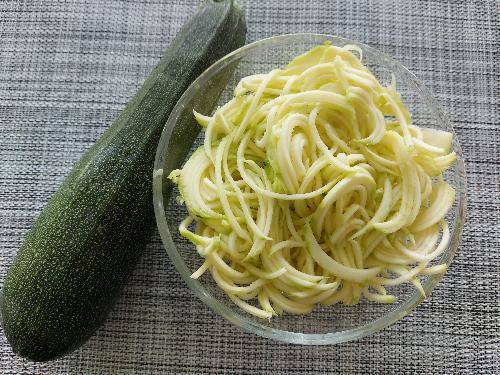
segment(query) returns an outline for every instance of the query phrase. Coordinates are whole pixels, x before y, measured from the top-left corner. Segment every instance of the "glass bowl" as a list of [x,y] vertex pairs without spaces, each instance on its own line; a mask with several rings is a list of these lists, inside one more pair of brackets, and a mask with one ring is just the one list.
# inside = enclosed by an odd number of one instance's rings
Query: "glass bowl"
[[[361,48],[363,55],[363,62],[385,86],[390,83],[391,73],[396,77],[398,90],[412,115],[413,123],[422,126],[442,129],[453,133],[452,127],[444,112],[431,94],[415,76],[395,60],[375,49],[357,42],[334,36],[314,34],[294,34],[273,37],[249,44],[220,59],[196,79],[183,95],[173,110],[165,126],[158,146],[154,168],[154,205],[157,223],[163,243],[172,262],[191,290],[205,303],[217,313],[242,329],[268,338],[296,344],[332,344],[357,339],[382,329],[402,318],[424,300],[423,296],[411,285],[405,284],[389,290],[399,298],[395,304],[378,304],[364,300],[355,306],[334,305],[325,307],[320,305],[307,315],[284,314],[273,318],[269,321],[256,318],[240,310],[217,286],[208,272],[197,281],[189,277],[203,262],[194,246],[178,235],[178,225],[187,213],[184,206],[179,205],[175,199],[178,193],[167,178],[172,169],[181,167],[187,157],[201,143],[203,136],[192,114],[193,109],[204,114],[211,114],[217,105],[221,105],[230,99],[234,88],[240,79],[251,74],[268,72],[272,69],[282,67],[294,57],[326,41],[338,46],[353,44]],[[452,149],[457,153],[457,162],[445,175],[446,180],[456,189],[456,201],[448,217],[451,233],[451,243],[437,262],[450,264],[460,242],[466,206],[466,177],[461,149],[455,135]],[[441,279],[442,275],[422,277],[422,284],[427,296]],[[186,139],[195,141],[192,148],[186,147]]]

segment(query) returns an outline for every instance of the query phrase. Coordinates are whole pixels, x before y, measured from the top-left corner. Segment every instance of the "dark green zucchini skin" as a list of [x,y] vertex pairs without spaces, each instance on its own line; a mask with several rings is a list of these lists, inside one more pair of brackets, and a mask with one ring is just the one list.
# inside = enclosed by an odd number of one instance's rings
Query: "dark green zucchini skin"
[[[244,44],[246,31],[244,12],[230,0],[218,1],[210,0],[201,5],[197,12],[179,32],[156,67],[135,96],[98,141],[83,156],[45,207],[33,226],[7,274],[0,303],[3,330],[15,353],[36,361],[46,361],[64,355],[82,344],[102,325],[151,236],[154,226],[152,198],[152,176],[155,151],[163,127],[172,109],[189,84],[209,66],[221,57]],[[178,140],[184,149],[189,149],[194,139],[187,136]]]

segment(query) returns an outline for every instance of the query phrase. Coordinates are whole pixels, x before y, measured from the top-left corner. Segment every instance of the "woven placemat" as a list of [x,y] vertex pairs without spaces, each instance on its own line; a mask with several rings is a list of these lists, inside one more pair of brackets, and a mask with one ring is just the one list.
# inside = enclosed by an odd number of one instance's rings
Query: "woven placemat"
[[[334,34],[361,41],[392,55],[416,74],[431,89],[452,119],[465,155],[469,185],[467,218],[462,245],[449,271],[428,300],[406,318],[383,331],[358,341],[334,346],[306,347],[282,344],[241,332],[216,315],[192,295],[169,261],[156,235],[107,322],[87,344],[69,356],[47,364],[35,364],[15,356],[0,331],[0,374],[7,374],[244,374],[500,374],[500,245],[498,240],[500,209],[499,28],[498,1],[463,2],[429,1],[366,1],[240,0],[247,12],[249,41],[284,33],[311,32]],[[9,1],[0,2],[0,284],[4,280],[8,268],[27,231],[47,200],[58,187],[71,166],[98,137],[138,88],[184,21],[193,13],[198,1],[127,0]]]

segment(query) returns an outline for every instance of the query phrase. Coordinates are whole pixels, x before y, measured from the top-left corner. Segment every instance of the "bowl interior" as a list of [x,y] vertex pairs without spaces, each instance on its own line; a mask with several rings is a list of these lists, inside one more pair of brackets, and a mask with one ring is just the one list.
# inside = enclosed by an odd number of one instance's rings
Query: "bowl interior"
[[[185,207],[177,203],[178,192],[166,178],[172,169],[180,167],[190,153],[202,143],[203,136],[193,118],[192,109],[204,114],[212,114],[216,106],[226,103],[232,96],[233,90],[240,79],[251,74],[264,73],[287,64],[291,59],[317,45],[329,41],[334,45],[356,44],[363,52],[363,62],[377,77],[382,84],[387,85],[391,80],[391,73],[395,76],[398,90],[412,115],[412,122],[419,126],[453,131],[446,116],[428,90],[403,66],[375,49],[356,42],[333,36],[310,34],[295,34],[276,37],[256,42],[246,46],[222,59],[207,70],[190,86],[173,111],[164,129],[157,153],[154,180],[154,202],[159,230],[169,256],[184,279],[195,293],[217,312],[240,327],[263,336],[289,342],[309,344],[325,344],[351,340],[381,329],[404,316],[423,299],[410,283],[388,289],[399,298],[396,303],[388,305],[374,303],[364,300],[354,306],[335,305],[325,307],[319,306],[311,313],[305,316],[286,314],[274,318],[270,321],[255,318],[243,312],[229,300],[217,286],[208,272],[198,280],[193,280],[188,276],[204,262],[192,244],[178,234],[178,226],[187,214]],[[448,217],[452,238],[449,248],[435,263],[450,263],[459,243],[465,208],[465,172],[460,147],[455,136],[453,147],[458,156],[457,162],[446,174],[447,181],[456,189],[457,199]],[[441,276],[427,276],[420,279],[428,295]],[[178,140],[190,137],[196,140],[190,150],[184,149]]]

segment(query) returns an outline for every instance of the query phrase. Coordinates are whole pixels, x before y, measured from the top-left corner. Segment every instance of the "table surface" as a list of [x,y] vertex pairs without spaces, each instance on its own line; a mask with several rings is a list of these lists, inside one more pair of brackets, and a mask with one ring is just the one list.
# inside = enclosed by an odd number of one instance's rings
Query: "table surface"
[[[334,346],[302,347],[275,342],[239,331],[211,311],[192,295],[167,258],[156,234],[107,322],[82,348],[64,358],[50,363],[36,364],[19,358],[13,354],[0,329],[0,374],[199,374],[203,373],[316,374],[391,374],[500,374],[500,246],[498,238],[500,209],[499,30],[498,2],[396,1],[365,1],[240,0],[247,12],[248,42],[274,35],[299,32],[312,32],[334,34],[360,41],[380,49],[399,60],[430,88],[450,116],[464,151],[469,185],[467,217],[462,244],[449,271],[428,300],[403,320],[381,332],[357,341]],[[136,91],[188,16],[194,12],[198,1],[129,0],[11,1],[0,2],[0,284],[31,225],[50,196],[54,193],[73,164],[99,136]]]

